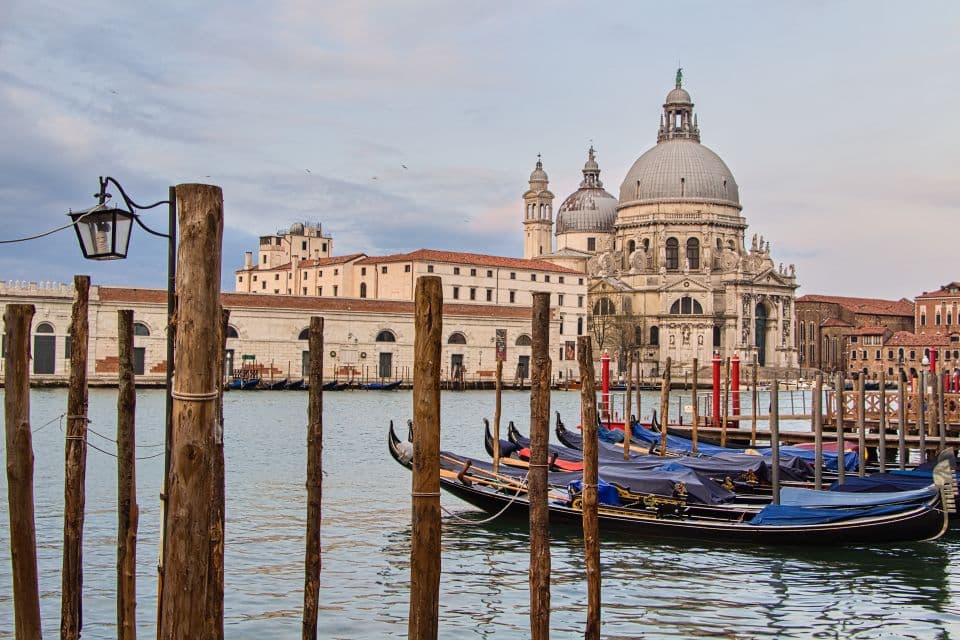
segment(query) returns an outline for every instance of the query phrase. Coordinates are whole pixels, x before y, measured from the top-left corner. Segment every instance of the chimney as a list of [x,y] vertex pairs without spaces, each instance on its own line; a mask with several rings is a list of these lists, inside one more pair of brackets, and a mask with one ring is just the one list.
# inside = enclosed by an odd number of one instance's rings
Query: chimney
[[252,266],[252,252],[247,251],[244,255],[244,269],[250,269]]

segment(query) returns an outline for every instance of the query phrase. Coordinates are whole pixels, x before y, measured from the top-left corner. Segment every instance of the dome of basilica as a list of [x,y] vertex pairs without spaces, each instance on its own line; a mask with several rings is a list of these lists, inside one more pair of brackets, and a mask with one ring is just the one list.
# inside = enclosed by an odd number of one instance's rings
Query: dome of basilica
[[572,232],[613,232],[616,219],[618,202],[614,196],[603,189],[603,185],[599,178],[600,170],[595,158],[595,152],[592,146],[588,152],[588,158],[583,170],[584,177],[579,189],[566,198],[558,210],[556,221],[556,235]]

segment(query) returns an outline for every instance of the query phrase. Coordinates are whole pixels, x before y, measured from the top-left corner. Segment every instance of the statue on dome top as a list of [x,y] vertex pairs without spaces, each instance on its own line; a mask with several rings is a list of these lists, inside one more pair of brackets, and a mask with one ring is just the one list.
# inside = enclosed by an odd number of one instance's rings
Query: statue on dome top
[[682,67],[678,67],[676,74],[676,87],[679,88],[682,86]]

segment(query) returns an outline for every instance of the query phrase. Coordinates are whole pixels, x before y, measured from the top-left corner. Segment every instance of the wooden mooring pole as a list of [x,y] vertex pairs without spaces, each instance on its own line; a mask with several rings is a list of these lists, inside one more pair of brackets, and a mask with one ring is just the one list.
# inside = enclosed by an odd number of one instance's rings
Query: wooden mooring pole
[[85,502],[85,477],[86,473],[88,392],[87,383],[89,276],[77,275],[74,279],[76,295],[72,308],[70,374],[67,404],[67,423],[65,449],[63,546],[61,582],[61,617],[60,634],[62,640],[75,640],[79,638],[82,627],[82,586],[83,582],[82,555]]
[[595,376],[592,354],[592,339],[588,336],[579,336],[578,341],[578,359],[581,383],[581,421],[583,432],[583,459],[584,463],[582,499],[582,516],[587,584],[587,616],[584,636],[585,640],[599,640],[601,624],[601,579],[598,512],[598,448]]
[[636,378],[637,382],[636,403],[636,417],[638,421],[641,421],[642,399],[640,387],[642,382],[641,371],[641,358],[638,351],[636,363]]
[[837,372],[835,378],[836,416],[835,414],[837,453],[837,465],[838,481],[841,485],[845,483],[845,448],[843,416],[844,410],[844,403],[843,396],[845,383],[843,373]]
[[814,479],[815,489],[822,490],[823,462],[822,401],[823,385],[823,374],[818,371],[815,376],[815,381],[812,400],[812,429],[814,433],[815,441],[815,458]]
[[224,426],[223,395],[225,387],[224,366],[226,350],[226,343],[230,312],[220,305],[219,346],[215,368],[217,397],[212,471],[213,475],[213,501],[216,508],[211,533],[210,557],[208,566],[207,617],[209,626],[208,637],[212,640],[224,640],[223,620],[223,611],[225,567],[225,496],[226,489],[224,443]]
[[495,401],[493,446],[494,450],[493,459],[493,472],[498,475],[500,464],[500,427],[502,408],[502,378],[503,362],[498,353],[496,365],[495,380]]
[[773,504],[780,504],[780,449],[779,426],[779,380],[775,377],[772,382],[770,392],[770,434],[772,457],[771,476],[772,474],[772,500]]
[[758,366],[755,360],[752,366],[752,389],[751,394],[752,416],[751,439],[751,447],[756,447],[756,439],[758,415],[759,394],[758,385]]
[[223,213],[223,196],[221,188],[211,185],[185,184],[176,186],[177,211],[179,218],[179,246],[176,282],[178,305],[175,349],[171,452],[164,538],[164,571],[158,637],[162,640],[209,637],[211,628],[218,624],[210,619],[210,602],[206,595],[210,581],[206,568],[213,553],[212,546],[219,544],[214,531],[221,505],[216,504],[215,473],[216,431],[218,427],[218,353],[220,349],[221,317],[219,312],[220,278],[210,276],[221,272]]
[[692,426],[691,430],[692,440],[692,451],[695,456],[698,452],[698,433],[699,419],[698,396],[698,359],[694,357],[693,362],[691,395],[692,407]]
[[324,319],[320,317],[311,317],[309,331],[309,381],[306,484],[307,488],[307,506],[304,605],[302,632],[302,640],[316,640],[322,560],[321,531],[322,514],[323,392]]
[[551,362],[549,349],[550,293],[537,291],[533,295],[532,324],[532,334],[530,458],[528,477],[530,512],[530,571],[529,575],[531,640],[545,640],[549,638],[550,604],[550,582],[551,560],[550,555],[547,466],[549,435]]
[[669,401],[671,381],[671,357],[668,356],[665,362],[664,371],[661,383],[661,400],[660,407],[661,413],[660,417],[661,421],[661,429],[660,456],[666,456],[667,448],[667,425]]
[[30,347],[31,325],[35,310],[34,305],[12,304],[6,306],[4,319],[7,348],[5,359],[5,426],[6,466],[8,490],[9,548],[11,554],[15,640],[32,640],[41,638],[33,484],[34,459],[30,421]]
[[117,576],[117,628],[118,640],[136,640],[136,545],[138,529],[139,510],[136,498],[136,450],[135,429],[136,395],[134,365],[134,341],[133,310],[118,310],[118,347],[119,360],[117,409],[118,413],[117,434],[118,497]]
[[442,323],[442,282],[438,276],[422,276],[417,279],[415,294],[415,326],[413,404],[414,422],[412,488],[411,578],[408,636],[409,640],[435,640],[438,636],[439,590],[441,567],[440,477],[439,464],[440,440],[440,379]]
[[878,400],[879,404],[878,425],[878,436],[879,440],[878,453],[879,473],[886,473],[886,463],[887,453],[886,448],[887,412],[885,372],[882,368],[879,374],[879,395]]

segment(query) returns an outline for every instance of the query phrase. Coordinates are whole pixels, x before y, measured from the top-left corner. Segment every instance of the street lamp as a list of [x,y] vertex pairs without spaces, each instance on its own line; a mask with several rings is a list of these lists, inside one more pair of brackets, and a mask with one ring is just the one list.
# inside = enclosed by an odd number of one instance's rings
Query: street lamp
[[[175,331],[173,321],[175,301],[176,245],[176,188],[170,185],[168,192],[168,199],[147,205],[141,205],[133,201],[114,178],[100,176],[99,181],[99,192],[93,196],[99,200],[95,206],[68,214],[72,219],[83,254],[86,259],[101,260],[125,259],[133,221],[149,234],[168,239],[167,284],[166,387],[164,471],[161,492],[161,540],[160,567],[165,566],[165,532],[167,509],[166,492],[168,485],[172,439],[172,386]],[[168,205],[168,233],[162,233],[152,229],[142,222],[136,211],[152,209],[164,204]],[[120,194],[125,208],[107,207],[107,201],[113,196],[106,191],[108,184],[112,184]]]

